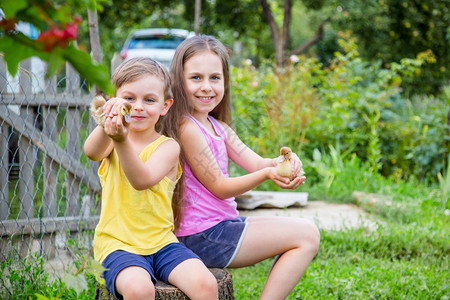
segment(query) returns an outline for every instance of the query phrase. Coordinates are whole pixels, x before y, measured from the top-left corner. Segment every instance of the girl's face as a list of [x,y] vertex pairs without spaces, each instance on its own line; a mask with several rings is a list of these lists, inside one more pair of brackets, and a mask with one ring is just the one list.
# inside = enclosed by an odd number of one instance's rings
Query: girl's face
[[184,78],[190,105],[193,107],[193,115],[207,114],[213,110],[221,101],[224,95],[224,80],[222,63],[218,55],[212,52],[206,51],[193,56],[184,63]]
[[143,131],[153,129],[160,116],[165,115],[173,102],[173,99],[164,100],[164,85],[162,80],[156,76],[152,75],[144,75],[136,80],[122,85],[117,91],[116,95],[130,102],[132,106],[130,130],[135,131]]

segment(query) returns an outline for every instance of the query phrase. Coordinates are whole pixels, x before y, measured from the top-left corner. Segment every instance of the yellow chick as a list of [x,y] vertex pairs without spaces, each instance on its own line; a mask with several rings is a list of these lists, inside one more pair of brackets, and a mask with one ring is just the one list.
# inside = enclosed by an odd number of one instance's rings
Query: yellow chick
[[[99,95],[97,95],[93,100],[91,103],[90,111],[92,116],[97,124],[102,127],[104,127],[105,122],[106,118],[105,114],[103,110],[103,106],[106,102],[106,101],[103,96]],[[124,124],[126,123],[130,123],[131,121],[131,115],[132,105],[129,103],[125,103],[120,106],[118,110],[118,114],[122,116],[122,120]]]
[[[291,156],[292,154],[292,150],[288,147],[281,147],[280,150],[280,156],[282,156],[282,158],[281,162],[277,165],[276,170],[278,175],[285,177],[289,177],[291,181],[292,180],[294,179],[293,174],[292,167],[290,161]],[[297,176],[301,176],[300,177],[304,175],[304,172],[302,168]]]

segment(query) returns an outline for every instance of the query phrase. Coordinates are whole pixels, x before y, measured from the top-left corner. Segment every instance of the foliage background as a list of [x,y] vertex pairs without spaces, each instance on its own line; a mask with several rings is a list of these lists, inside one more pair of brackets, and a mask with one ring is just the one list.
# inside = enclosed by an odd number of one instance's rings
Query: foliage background
[[[309,183],[301,189],[309,193],[311,199],[356,203],[381,221],[375,233],[362,228],[342,231],[322,231],[321,248],[302,281],[291,294],[292,299],[323,299],[399,298],[448,299],[450,288],[446,280],[449,276],[449,197],[450,193],[449,134],[450,93],[449,80],[449,1],[378,0],[356,1],[294,1],[289,48],[293,49],[311,36],[322,21],[328,20],[324,38],[312,48],[283,69],[274,69],[272,40],[258,0],[202,1],[202,32],[215,35],[233,49],[232,88],[234,126],[243,141],[263,156],[275,157],[281,145],[289,145],[302,157]],[[108,68],[114,52],[118,52],[130,30],[142,27],[181,27],[193,30],[194,0],[174,2],[157,0],[106,0],[102,1],[56,0],[51,3],[69,5],[73,14],[83,15],[76,47],[89,53],[87,5],[95,4],[99,14],[102,45],[105,52],[103,66]],[[0,264],[1,271],[0,298],[32,298],[37,292],[52,298],[65,291],[67,283],[57,279],[51,282],[43,271],[43,258],[30,257],[20,262],[6,261]],[[262,287],[271,264],[269,260],[253,267],[233,270],[236,298],[256,298]],[[351,195],[354,190],[388,195],[390,200],[375,203],[357,202]],[[69,299],[92,299],[96,280],[88,274],[88,290],[82,294],[69,288],[63,297]],[[283,18],[283,2],[273,0],[271,6],[279,23]],[[260,189],[275,190],[275,186],[267,181]],[[239,174],[243,171],[233,165],[231,174]],[[89,249],[81,249],[83,255],[89,253]]]

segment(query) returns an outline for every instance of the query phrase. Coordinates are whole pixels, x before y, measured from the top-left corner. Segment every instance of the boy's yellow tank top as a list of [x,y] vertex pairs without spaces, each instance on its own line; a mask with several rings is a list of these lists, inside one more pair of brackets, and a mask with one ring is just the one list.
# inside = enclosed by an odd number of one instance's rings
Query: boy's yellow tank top
[[[102,198],[100,220],[95,230],[94,243],[94,253],[95,259],[101,262],[111,253],[117,250],[124,250],[135,254],[146,255],[154,254],[166,245],[178,241],[174,233],[174,219],[171,202],[174,188],[182,173],[181,164],[178,165],[178,172],[176,181],[172,181],[168,177],[164,177],[158,184],[146,190],[139,191],[133,188],[129,182],[121,166],[117,153],[113,149],[108,163],[103,159],[98,171],[102,188]],[[140,155],[141,160],[145,162],[161,143],[170,138],[161,136],[142,151]]]

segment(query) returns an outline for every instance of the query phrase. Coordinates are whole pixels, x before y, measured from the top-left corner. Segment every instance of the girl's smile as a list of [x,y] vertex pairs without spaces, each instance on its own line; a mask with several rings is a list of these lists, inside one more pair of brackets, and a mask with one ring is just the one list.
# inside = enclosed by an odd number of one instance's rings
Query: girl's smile
[[203,97],[199,96],[201,97],[197,97],[201,102],[205,103],[209,103],[215,99],[216,98],[212,96],[208,97]]

